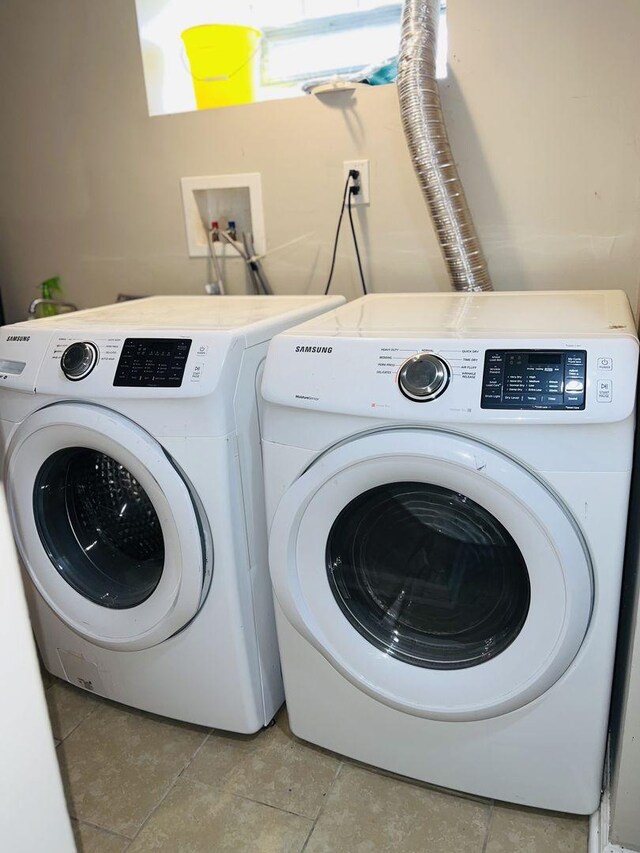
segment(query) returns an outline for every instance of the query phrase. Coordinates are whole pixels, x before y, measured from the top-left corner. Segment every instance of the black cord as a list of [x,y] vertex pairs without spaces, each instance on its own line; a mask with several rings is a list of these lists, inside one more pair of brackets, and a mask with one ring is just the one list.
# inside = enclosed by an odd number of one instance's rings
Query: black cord
[[351,174],[349,174],[345,183],[341,205],[341,209],[336,232],[333,250],[331,265],[328,279],[324,293],[324,295],[328,295],[335,267],[337,251],[342,220],[344,215],[345,205],[351,179]]
[[348,197],[348,213],[351,229],[358,265],[361,282],[364,295],[368,295],[368,292],[364,275],[358,243],[352,213],[352,205],[351,201],[353,195],[357,194],[357,190],[352,186],[349,190]]

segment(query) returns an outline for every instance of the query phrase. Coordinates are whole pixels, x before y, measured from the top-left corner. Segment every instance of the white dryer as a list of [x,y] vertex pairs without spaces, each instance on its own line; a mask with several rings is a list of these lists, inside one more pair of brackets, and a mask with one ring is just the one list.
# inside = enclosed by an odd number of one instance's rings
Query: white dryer
[[339,304],[343,300],[303,297],[158,297],[9,326],[0,330],[0,406],[5,478],[14,534],[22,557],[34,631],[46,668],[56,676],[116,701],[178,719],[241,732],[253,732],[270,721],[283,699],[268,572],[257,398],[257,384],[271,335]]
[[263,443],[271,570],[287,703],[293,732],[309,741],[379,767],[445,787],[537,807],[579,813],[593,813],[599,802],[607,728],[632,454],[638,344],[629,303],[622,292],[511,293],[368,296],[275,337],[270,346],[262,388],[264,397]]

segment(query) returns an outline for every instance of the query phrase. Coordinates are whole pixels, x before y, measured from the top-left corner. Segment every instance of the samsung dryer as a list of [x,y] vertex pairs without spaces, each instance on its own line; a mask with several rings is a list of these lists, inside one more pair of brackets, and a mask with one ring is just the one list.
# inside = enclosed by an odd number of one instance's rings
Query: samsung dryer
[[253,732],[270,721],[283,699],[267,562],[257,392],[268,341],[273,334],[342,302],[310,297],[202,297],[157,297],[3,327],[0,333],[0,410],[6,486],[14,533],[24,567],[33,627],[46,668],[56,676],[108,698],[161,715],[239,732]]
[[271,569],[286,695],[292,731],[306,740],[390,771],[472,794],[565,812],[590,813],[598,807],[606,742],[632,454],[638,345],[633,317],[624,292],[468,293],[368,296],[278,335],[271,341],[262,388],[265,401],[263,440]]

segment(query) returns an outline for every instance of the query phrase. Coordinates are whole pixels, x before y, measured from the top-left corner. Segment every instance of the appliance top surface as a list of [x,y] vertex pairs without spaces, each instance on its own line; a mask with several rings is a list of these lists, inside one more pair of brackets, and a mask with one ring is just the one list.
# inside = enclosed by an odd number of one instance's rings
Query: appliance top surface
[[365,337],[415,337],[430,333],[443,337],[498,338],[534,338],[538,336],[636,336],[635,323],[626,294],[619,290],[595,291],[521,291],[478,293],[375,294],[363,297],[288,330],[284,335],[358,338]]
[[159,296],[127,301],[100,307],[14,324],[23,329],[30,327],[60,331],[81,331],[91,329],[100,329],[114,331],[135,329],[140,330],[194,330],[225,331],[245,329],[289,316],[294,320],[297,313],[303,318],[310,308],[322,306],[323,301],[329,307],[340,304],[340,300],[319,296]]

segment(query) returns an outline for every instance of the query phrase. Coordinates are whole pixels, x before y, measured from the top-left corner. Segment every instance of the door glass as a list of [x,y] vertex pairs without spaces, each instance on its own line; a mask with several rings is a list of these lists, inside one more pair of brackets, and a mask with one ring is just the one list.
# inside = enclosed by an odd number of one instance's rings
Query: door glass
[[77,591],[91,601],[108,608],[123,609],[135,607],[147,599],[158,585],[164,566],[164,542],[159,518],[145,490],[124,466],[105,454],[87,448],[73,447],[56,452],[40,468],[34,488],[34,514],[40,538],[53,564],[65,580]]
[[350,502],[336,518],[329,535],[327,547],[328,580],[341,611],[358,632],[376,647],[401,660],[417,666],[438,669],[457,669],[477,665],[498,655],[514,641],[526,619],[530,601],[530,583],[525,561],[515,542],[503,525],[478,503],[452,490],[424,483],[402,482],[375,487]]

